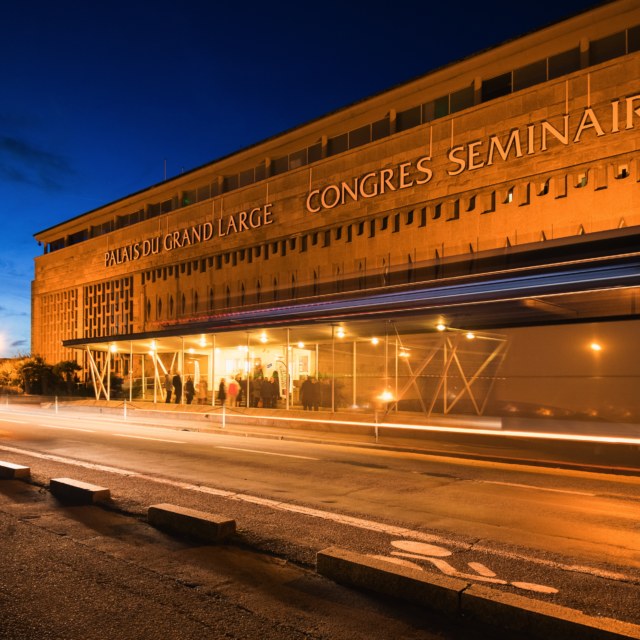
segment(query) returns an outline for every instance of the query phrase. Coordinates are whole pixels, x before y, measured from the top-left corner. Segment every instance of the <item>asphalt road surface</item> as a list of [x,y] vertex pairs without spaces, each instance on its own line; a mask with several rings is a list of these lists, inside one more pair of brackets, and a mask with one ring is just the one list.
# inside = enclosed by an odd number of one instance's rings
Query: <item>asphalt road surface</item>
[[[582,610],[589,614],[640,623],[640,478],[455,458],[338,442],[297,442],[190,430],[153,427],[93,414],[44,413],[32,410],[0,412],[0,459],[32,467],[32,484],[0,482],[0,517],[3,547],[15,549],[15,565],[6,562],[0,572],[0,629],[6,638],[148,637],[144,624],[174,623],[182,636],[170,629],[153,637],[189,638],[205,627],[204,637],[424,638],[475,637],[449,621],[330,584],[313,573],[316,552],[331,545],[403,561],[430,572],[458,576],[493,587]],[[239,534],[220,548],[203,548],[163,537],[143,522],[148,505],[167,502],[236,518]],[[87,507],[75,512],[56,503],[46,490],[50,477],[71,477],[111,488],[110,508]],[[95,635],[63,635],[64,611],[75,611],[79,627],[95,612]],[[85,606],[64,602],[66,573],[88,586]],[[31,611],[37,634],[29,636],[26,625]],[[137,589],[130,584],[151,579],[154,585]],[[225,627],[218,619],[236,619],[238,627]],[[108,619],[115,633],[99,634]],[[26,576],[44,560],[41,575]],[[176,605],[195,626],[180,621]],[[99,562],[115,566],[105,570],[102,583]],[[189,606],[175,603],[188,594]],[[88,597],[93,588],[103,597]],[[188,613],[192,607],[209,615]],[[100,516],[76,515],[87,510]]]

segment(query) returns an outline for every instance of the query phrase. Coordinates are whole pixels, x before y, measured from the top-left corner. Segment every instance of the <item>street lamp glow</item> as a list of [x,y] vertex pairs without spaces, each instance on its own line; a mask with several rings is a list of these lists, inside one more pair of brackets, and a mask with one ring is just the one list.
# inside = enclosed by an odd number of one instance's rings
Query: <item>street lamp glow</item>
[[590,345],[590,349],[595,352],[599,352],[602,350],[602,346],[598,343],[594,341]]
[[472,340],[475,339],[476,336],[475,335],[473,332],[470,331],[466,333],[466,337],[468,340]]
[[446,325],[441,322],[436,325],[436,329],[441,332],[446,330]]
[[260,342],[264,344],[264,342],[265,344],[268,340],[267,336],[265,332],[262,332],[261,336],[260,337]]
[[345,336],[345,332],[343,328],[342,327],[338,327],[336,334],[338,338],[344,338]]
[[305,343],[301,341],[300,340],[297,344],[297,346],[299,349],[303,349],[305,347]]
[[389,402],[393,401],[394,397],[392,392],[389,390],[385,390],[380,394],[379,399],[384,402]]
[[375,345],[379,344],[379,339],[377,337],[373,337],[371,340],[371,342],[374,346]]
[[110,345],[110,349],[109,347],[111,353],[116,353],[117,351],[117,346],[114,344]]

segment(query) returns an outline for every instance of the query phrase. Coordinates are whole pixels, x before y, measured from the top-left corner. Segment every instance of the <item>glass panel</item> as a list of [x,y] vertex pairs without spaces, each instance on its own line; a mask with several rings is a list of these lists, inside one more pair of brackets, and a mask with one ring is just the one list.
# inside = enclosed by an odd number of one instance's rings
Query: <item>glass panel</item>
[[571,73],[580,69],[580,52],[579,47],[571,50],[549,57],[548,62],[548,76],[549,80]]
[[589,54],[590,64],[594,65],[611,59],[617,57],[625,55],[626,51],[626,32],[623,31],[604,38],[590,42],[589,49]]
[[474,94],[473,85],[450,94],[450,113],[454,113],[473,106],[474,102]]
[[512,89],[512,74],[510,72],[498,76],[487,79],[482,82],[481,98],[483,102],[501,97],[510,93]]
[[520,68],[513,71],[513,89],[515,91],[539,84],[545,82],[547,78],[547,61],[545,59]]
[[348,150],[348,134],[345,133],[334,137],[328,140],[328,155],[335,155],[344,151]]
[[412,128],[421,124],[421,107],[417,106],[407,110],[397,113],[396,126],[397,131],[403,131]]
[[364,126],[349,132],[349,147],[350,149],[358,147],[368,143],[371,141],[371,128],[368,124]]

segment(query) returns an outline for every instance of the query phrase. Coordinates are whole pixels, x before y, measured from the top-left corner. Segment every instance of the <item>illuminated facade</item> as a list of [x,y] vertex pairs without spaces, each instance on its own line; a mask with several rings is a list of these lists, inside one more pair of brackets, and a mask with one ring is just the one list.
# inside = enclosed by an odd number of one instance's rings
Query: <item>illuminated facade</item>
[[[636,330],[639,277],[633,263],[640,231],[640,163],[640,7],[632,0],[613,2],[450,65],[226,157],[35,234],[46,250],[36,259],[32,295],[32,350],[52,363],[76,357],[84,363],[97,394],[111,395],[103,376],[106,362],[128,381],[128,395],[161,402],[165,371],[208,381],[207,403],[214,403],[220,378],[242,377],[251,385],[254,375],[279,375],[281,407],[298,408],[300,383],[309,375],[321,378],[324,408],[370,407],[384,390],[394,410],[429,414],[502,414],[511,411],[551,416],[585,413],[614,420],[640,420],[640,406],[633,391],[640,368],[619,341]],[[595,333],[610,346],[618,341],[619,359],[607,360],[607,348],[596,354]]]

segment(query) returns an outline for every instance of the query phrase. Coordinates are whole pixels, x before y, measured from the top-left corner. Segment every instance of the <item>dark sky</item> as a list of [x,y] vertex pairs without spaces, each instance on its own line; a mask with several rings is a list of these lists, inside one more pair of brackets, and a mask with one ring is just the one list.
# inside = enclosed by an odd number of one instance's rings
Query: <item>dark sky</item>
[[33,276],[33,258],[42,251],[32,237],[35,232],[159,182],[175,175],[476,52],[600,4],[585,0],[539,0],[535,2],[460,2],[328,0],[320,3],[199,0],[104,2],[22,0],[3,4],[0,46],[0,201],[3,229],[0,239],[0,357],[30,352],[30,282]]

